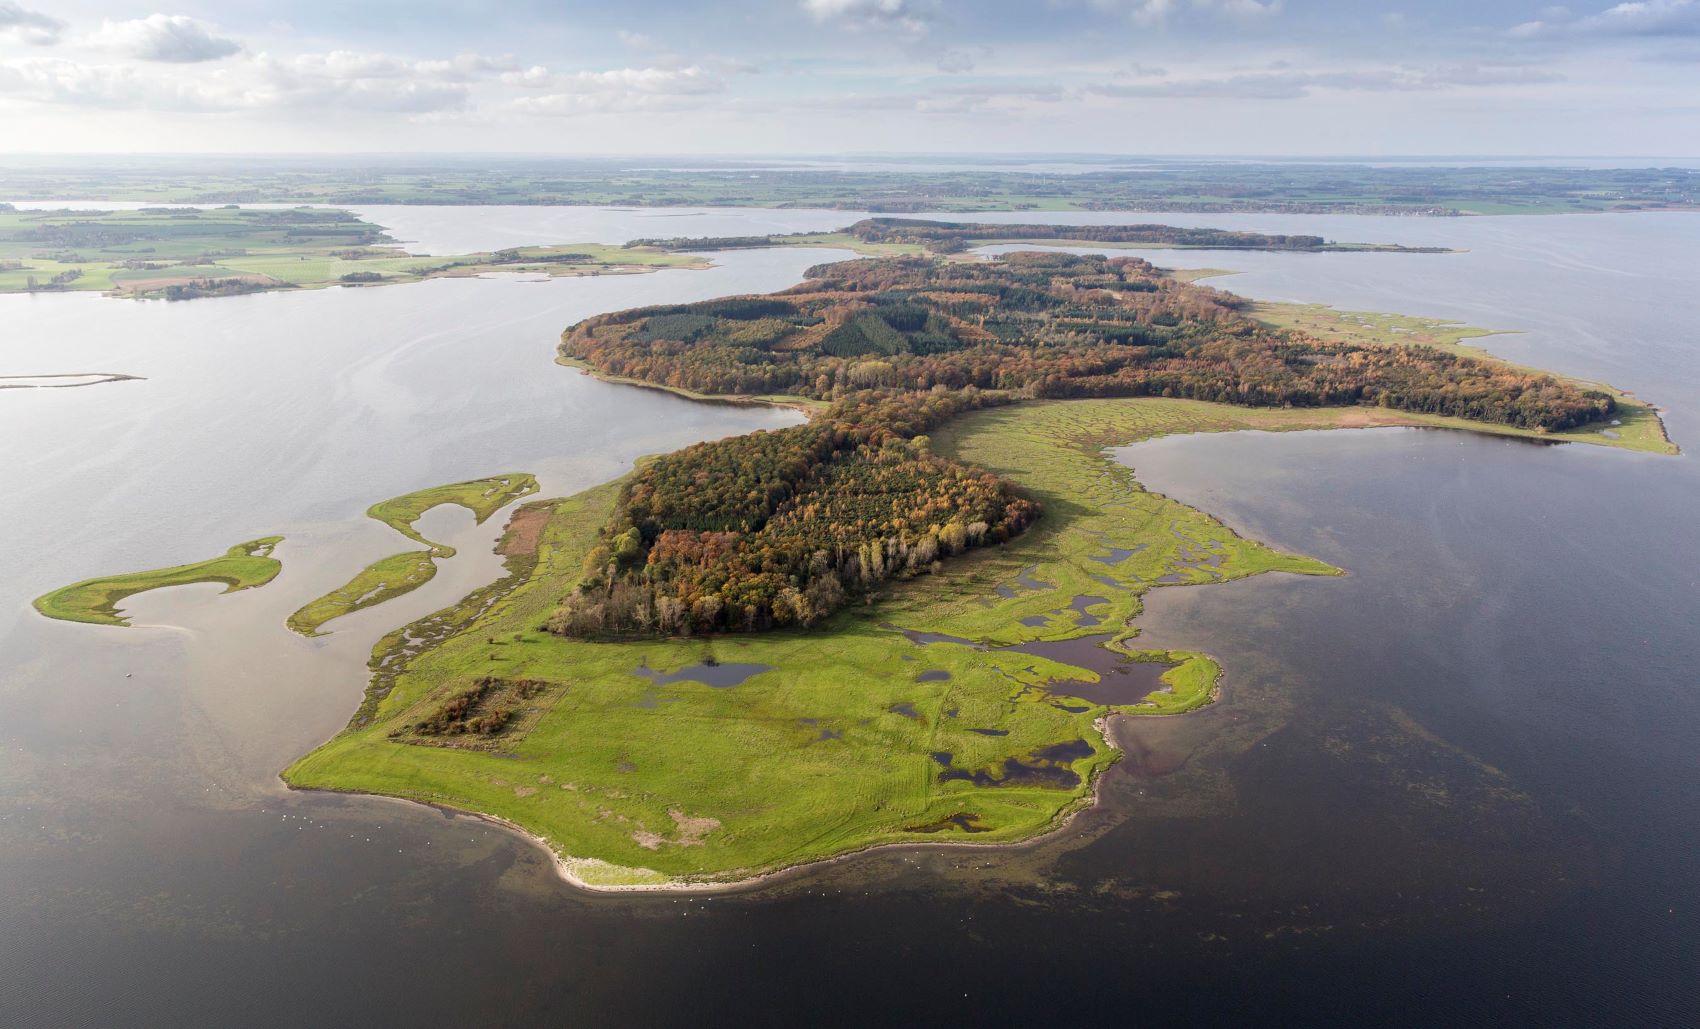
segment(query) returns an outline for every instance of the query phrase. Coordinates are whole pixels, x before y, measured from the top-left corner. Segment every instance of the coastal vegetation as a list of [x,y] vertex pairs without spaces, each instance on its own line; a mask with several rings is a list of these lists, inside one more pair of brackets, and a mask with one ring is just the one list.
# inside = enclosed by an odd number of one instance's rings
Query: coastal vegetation
[[802,285],[773,295],[636,309],[587,319],[564,334],[561,353],[605,374],[714,394],[792,393],[825,400],[855,389],[960,390],[970,386],[1036,397],[1168,396],[1252,405],[1324,406],[1362,404],[1554,431],[1606,419],[1616,408],[1610,393],[1430,346],[1353,343],[1270,327],[1250,315],[1245,301],[1207,286],[1177,281],[1141,259],[1018,252],[993,261],[965,262],[931,258],[869,259],[817,266]]
[[1003,481],[931,453],[922,432],[990,400],[974,389],[951,393],[889,395],[871,390],[842,399],[805,425],[701,444],[650,461],[631,475],[599,545],[586,554],[579,588],[548,621],[549,630],[570,635],[643,632],[681,634],[813,624],[855,596],[864,596],[887,578],[929,573],[952,555],[1017,536],[1039,512]]
[[218,557],[198,562],[165,568],[90,579],[61,588],[36,599],[33,604],[37,611],[50,618],[104,625],[127,626],[130,622],[118,609],[118,604],[130,596],[161,588],[199,583],[224,583],[226,593],[263,586],[276,577],[283,566],[270,554],[283,537],[271,536],[237,544]]
[[153,208],[136,211],[0,211],[0,292],[106,291],[119,296],[183,300],[281,289],[375,285],[498,272],[552,275],[602,274],[667,267],[703,267],[702,259],[648,248],[588,244],[521,248],[446,257],[409,255],[379,227],[347,211],[319,208],[264,209],[226,208]]
[[[1346,311],[1320,304],[1256,302],[1246,309],[1251,316],[1269,326],[1317,337],[1369,345],[1429,347],[1538,375],[1547,374],[1531,367],[1510,364],[1472,342],[1500,332],[1446,320],[1377,312]],[[1613,399],[1613,409],[1609,417],[1556,431],[1537,430],[1531,433],[1512,430],[1512,434],[1588,443],[1661,454],[1678,454],[1679,448],[1668,439],[1662,419],[1653,407],[1607,384],[1578,382],[1578,387],[1605,393]],[[1508,427],[1487,428],[1463,419],[1424,419],[1423,424],[1483,431],[1507,432]]]
[[[948,460],[977,463],[988,453],[1008,453],[998,472],[1033,481],[1045,517],[1007,543],[967,550],[935,574],[883,580],[870,602],[846,606],[807,629],[793,625],[756,633],[590,640],[545,631],[562,595],[576,591],[628,484],[618,482],[520,511],[548,511],[532,550],[507,552],[511,575],[499,588],[388,637],[373,655],[375,674],[367,704],[349,729],[284,772],[294,786],[384,793],[496,815],[550,841],[579,880],[601,886],[726,880],[889,842],[1013,841],[1044,830],[1090,797],[1092,779],[1115,755],[1095,723],[1112,712],[1158,714],[1180,712],[1210,701],[1221,670],[1206,655],[1156,651],[1135,662],[1129,625],[1144,591],[1171,583],[1219,581],[1272,570],[1331,575],[1329,566],[1242,539],[1207,515],[1141,489],[1127,470],[1105,459],[1097,433],[1183,431],[1199,425],[1332,424],[1339,412],[1262,412],[1159,400],[989,407],[948,422],[935,447]],[[1098,672],[1027,647],[1065,641],[1082,642]],[[488,694],[500,727],[469,727]],[[1073,695],[1099,688],[1121,694],[1109,703]],[[438,641],[420,649],[408,644],[421,631]],[[1100,410],[1099,420],[1080,422],[1076,410]]]
[[336,618],[378,605],[417,589],[436,575],[436,559],[452,557],[456,552],[451,546],[426,539],[414,525],[424,513],[440,505],[451,504],[467,508],[480,525],[498,510],[539,489],[535,478],[527,473],[517,473],[429,488],[379,502],[367,510],[368,515],[429,549],[403,552],[380,559],[360,571],[349,582],[301,607],[288,618],[287,625],[304,636],[319,636],[322,625]]
[[[1280,313],[1160,276],[1144,262],[1031,256],[970,265],[927,258],[853,262],[789,292],[593,317],[564,334],[563,355],[605,373],[684,392],[783,390],[815,401],[808,424],[703,444],[646,461],[619,482],[520,508],[500,547],[509,574],[455,605],[388,635],[374,651],[368,696],[346,730],[283,773],[297,787],[380,793],[487,814],[543,839],[572,879],[596,888],[660,888],[721,883],[886,843],[1013,842],[1043,832],[1091,800],[1094,777],[1115,759],[1107,719],[1179,714],[1212,702],[1225,674],[1209,655],[1142,645],[1135,620],[1150,589],[1225,581],[1270,571],[1331,576],[1337,569],[1242,538],[1209,515],[1147,490],[1105,449],[1171,433],[1424,425],[1659,449],[1598,434],[1596,420],[1567,426],[1566,402],[1625,415],[1632,401],[1448,349],[1444,326],[1364,322],[1350,343],[1270,324]],[[1179,366],[1223,338],[1254,369],[1260,351],[1302,376],[1319,365],[1375,377],[1403,367],[1471,386],[1497,421],[1469,420],[1354,392],[1283,396],[1236,370],[1234,404],[1156,395],[1061,399],[1138,362],[1114,348],[1158,349]],[[1329,314],[1305,313],[1318,333]],[[1532,391],[1548,406],[1519,404]]]
[[389,526],[410,539],[428,546],[437,557],[451,557],[455,552],[451,547],[428,540],[417,531],[415,524],[424,513],[440,505],[449,504],[459,506],[471,512],[480,525],[497,511],[519,499],[536,492],[539,484],[530,473],[510,473],[419,490],[374,504],[367,511],[368,516]]

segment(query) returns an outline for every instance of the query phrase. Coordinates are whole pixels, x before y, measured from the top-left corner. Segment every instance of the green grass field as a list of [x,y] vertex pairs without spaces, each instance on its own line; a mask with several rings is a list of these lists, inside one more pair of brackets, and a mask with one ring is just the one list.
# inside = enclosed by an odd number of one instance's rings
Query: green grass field
[[[1103,457],[1102,446],[1166,432],[1269,426],[1258,412],[1166,401],[1113,401],[1024,405],[975,414],[936,438],[935,445],[1013,476],[1047,505],[1041,525],[1007,546],[974,552],[937,575],[898,585],[873,608],[842,613],[814,631],[617,643],[586,642],[543,634],[537,626],[578,578],[581,559],[612,507],[618,483],[553,503],[533,570],[495,604],[468,603],[445,641],[412,656],[400,673],[375,679],[377,697],[352,727],[284,773],[294,786],[383,793],[496,815],[550,841],[579,878],[600,885],[731,879],[883,843],[1018,840],[1042,832],[1089,797],[1092,777],[1115,757],[1094,723],[1109,713],[1156,715],[1187,711],[1212,699],[1220,670],[1206,655],[1162,652],[1143,656],[1173,664],[1159,683],[1108,705],[1071,698],[1062,682],[1103,683],[1097,672],[1006,647],[1104,634],[1126,643],[1143,593],[1161,584],[1223,581],[1271,570],[1331,575],[1331,567],[1242,539],[1207,515],[1139,488],[1129,472]],[[482,675],[549,682],[514,732],[463,746],[431,745],[409,729]],[[689,678],[689,668],[711,662],[765,667],[729,689]],[[1306,428],[1337,423],[1340,412],[1313,413]],[[918,642],[916,632],[945,634],[965,642]],[[399,633],[378,649],[377,665],[400,643]],[[686,678],[659,684],[651,676],[683,672]]]
[[472,512],[480,525],[500,509],[538,490],[536,478],[528,473],[514,473],[420,490],[374,504],[366,513],[407,537],[430,549],[406,552],[385,557],[361,570],[346,584],[306,604],[287,619],[290,629],[307,636],[319,635],[321,626],[333,619],[386,602],[414,590],[435,577],[436,559],[454,556],[454,548],[426,539],[414,526],[425,512],[444,504],[458,505]]
[[283,537],[271,536],[238,544],[219,557],[199,562],[160,569],[92,579],[61,588],[36,599],[33,603],[37,611],[50,618],[106,625],[126,626],[130,623],[118,610],[117,605],[128,597],[154,589],[206,582],[225,583],[227,593],[262,586],[270,582],[281,570],[281,563],[269,555]]
[[[1434,427],[1674,453],[1654,410],[1620,394],[1619,426],[1552,434],[1378,408],[1254,409],[1162,398],[1033,402],[979,410],[935,431],[932,449],[1005,475],[1045,506],[1040,523],[1006,546],[970,551],[934,574],[894,585],[871,607],[844,611],[809,631],[616,643],[566,639],[538,629],[560,598],[576,586],[581,560],[613,506],[619,483],[530,507],[549,514],[535,558],[510,558],[511,578],[386,639],[375,652],[368,701],[348,729],[284,773],[291,785],[399,796],[502,818],[547,841],[576,879],[593,886],[672,886],[726,881],[882,844],[909,842],[1009,842],[1042,833],[1090,797],[1092,778],[1116,757],[1098,727],[1105,716],[1175,715],[1211,702],[1224,671],[1207,654],[1140,651],[1136,618],[1150,588],[1224,581],[1270,571],[1325,575],[1337,570],[1242,538],[1208,515],[1142,488],[1127,469],[1105,458],[1105,448],[1178,433],[1392,426]],[[1258,305],[1259,318],[1319,335],[1387,345],[1427,344],[1479,355],[1466,341],[1487,333],[1451,323],[1301,305]],[[543,684],[508,730],[482,739],[429,737],[419,730],[470,684],[490,679]],[[1169,666],[1124,680],[1141,688],[1115,696],[1124,657]],[[755,673],[728,689],[708,685],[714,666],[743,665]]]
[[289,628],[305,636],[321,635],[320,628],[329,621],[385,602],[408,593],[431,580],[436,572],[434,551],[408,551],[386,557],[366,567],[347,584],[307,604],[292,614],[287,621]]

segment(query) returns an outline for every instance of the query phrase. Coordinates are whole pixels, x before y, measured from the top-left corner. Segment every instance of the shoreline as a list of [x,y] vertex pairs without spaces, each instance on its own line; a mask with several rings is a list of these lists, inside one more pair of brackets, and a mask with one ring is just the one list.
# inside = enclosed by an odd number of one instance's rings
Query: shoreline
[[[1056,807],[1053,817],[1020,838],[981,842],[968,838],[942,840],[876,839],[831,854],[813,856],[755,871],[737,869],[693,875],[674,875],[637,865],[620,865],[598,858],[565,854],[547,837],[501,815],[396,793],[376,793],[331,787],[298,787],[279,776],[288,789],[380,796],[476,818],[502,828],[544,849],[560,879],[572,888],[591,893],[726,893],[757,889],[781,877],[883,849],[909,847],[917,849],[975,847],[997,850],[1036,846],[1070,826],[1080,813],[1103,804],[1103,776],[1126,755],[1112,730],[1117,718],[1180,715],[1218,703],[1226,673],[1219,663],[1205,702],[1183,711],[1145,713],[1110,709],[1090,723],[1107,747],[1106,760],[1094,765],[1084,791]],[[1521,438],[1540,443],[1577,442],[1622,446],[1614,435],[1603,438],[1524,431],[1513,427],[1358,405],[1334,409],[1331,424],[1315,428],[1362,428],[1385,427],[1454,428],[1502,438]],[[673,386],[604,374],[585,361],[564,355],[557,347],[555,362],[607,383],[670,393],[690,402],[787,408],[809,416],[822,406],[805,398],[780,395],[708,395]],[[1658,436],[1674,452],[1656,409],[1636,402],[1637,407],[1652,414]],[[517,576],[511,575],[494,585],[518,586]],[[1317,413],[1326,417],[1329,409],[1317,408]]]
[[[74,388],[128,381],[145,381],[146,377],[124,373],[90,372],[86,373],[57,373],[18,375],[0,375],[0,389],[23,389]],[[42,382],[29,380],[83,380],[79,381],[58,381]]]
[[800,397],[742,394],[715,395],[701,394],[683,388],[648,382],[643,380],[606,375],[586,362],[560,354],[558,350],[553,363],[577,371],[584,375],[609,385],[624,386],[665,393],[693,402],[738,407],[760,407],[793,410],[809,416],[828,405]]
[[[1026,838],[980,843],[970,838],[932,841],[906,840],[868,843],[839,853],[807,859],[728,879],[678,877],[648,869],[561,853],[548,838],[502,816],[427,799],[358,790],[296,786],[279,775],[278,781],[289,791],[379,798],[387,801],[416,805],[489,823],[543,850],[559,879],[569,887],[589,895],[647,894],[706,895],[755,891],[778,880],[880,851],[908,848],[918,851],[952,848],[977,848],[993,852],[1040,846],[1070,827],[1081,814],[1103,804],[1103,779],[1127,754],[1112,731],[1118,719],[1177,718],[1210,708],[1220,701],[1227,671],[1220,663],[1206,702],[1184,711],[1141,713],[1110,711],[1091,723],[1111,752],[1111,759],[1092,773],[1087,792],[1060,809],[1053,821]],[[1558,438],[1542,440],[1475,427],[1429,424],[1402,413],[1367,407],[1362,417],[1314,430],[1401,428],[1459,430],[1502,439],[1521,439],[1533,443],[1582,442]],[[709,398],[702,401],[801,409],[796,405],[756,398]],[[595,871],[658,876],[654,882],[598,881]],[[617,385],[633,385],[697,399],[670,387],[603,379]],[[485,589],[517,586],[519,577],[511,573]],[[602,380],[592,369],[579,368],[580,372]],[[1284,431],[1248,429],[1234,431]]]
[[[1113,754],[1112,760],[1093,774],[1088,792],[1060,812],[1051,825],[1024,839],[977,843],[971,839],[928,841],[909,840],[872,843],[840,853],[784,865],[739,878],[698,880],[682,877],[667,877],[657,882],[595,882],[579,874],[581,869],[593,867],[666,876],[652,870],[617,865],[594,858],[580,858],[562,854],[545,838],[504,817],[442,803],[397,795],[312,787],[298,787],[279,777],[287,792],[363,797],[427,808],[455,816],[471,818],[497,827],[546,853],[558,879],[574,890],[597,897],[630,894],[708,895],[753,892],[784,878],[885,851],[912,849],[917,851],[972,848],[991,852],[1016,850],[1042,845],[1072,825],[1084,813],[1102,806],[1102,781],[1126,754],[1114,737],[1112,719],[1139,717],[1184,717],[1192,711],[1134,717],[1114,712],[1094,720],[1093,725]],[[1215,703],[1220,693],[1222,674],[1218,675],[1207,707]]]

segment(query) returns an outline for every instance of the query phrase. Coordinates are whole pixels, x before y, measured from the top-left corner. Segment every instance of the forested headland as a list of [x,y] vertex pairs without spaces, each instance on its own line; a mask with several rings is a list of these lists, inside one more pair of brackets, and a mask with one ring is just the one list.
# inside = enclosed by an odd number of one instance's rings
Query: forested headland
[[571,636],[654,631],[673,634],[811,624],[890,577],[927,573],[955,553],[1018,535],[1038,513],[1037,505],[1015,494],[1009,484],[988,473],[931,454],[924,432],[959,413],[1004,400],[971,388],[957,393],[863,391],[844,398],[806,425],[703,443],[656,459],[640,468],[626,484],[602,543],[586,555],[580,589],[549,619],[550,630]]
[[712,632],[811,623],[890,577],[925,574],[953,555],[1019,534],[1040,512],[995,475],[931,454],[925,433],[965,410],[1031,398],[1162,396],[1254,406],[1316,407],[1362,404],[1554,432],[1610,416],[1616,405],[1609,393],[1430,346],[1336,342],[1258,323],[1233,294],[1175,280],[1140,259],[1023,253],[984,263],[921,257],[854,261],[815,267],[804,284],[778,294],[629,310],[587,319],[563,334],[562,354],[606,375],[709,394],[794,394],[830,403],[805,426],[707,443],[656,459],[633,473],[599,545],[586,558],[582,585],[548,621],[550,630],[567,635]]

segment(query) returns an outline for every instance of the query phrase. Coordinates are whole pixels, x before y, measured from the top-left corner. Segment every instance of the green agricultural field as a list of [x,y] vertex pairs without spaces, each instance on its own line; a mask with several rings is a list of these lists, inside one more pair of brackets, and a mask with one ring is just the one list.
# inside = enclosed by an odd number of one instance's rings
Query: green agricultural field
[[325,208],[247,209],[231,207],[212,209],[153,208],[140,211],[0,211],[0,292],[61,291],[107,291],[121,296],[187,299],[278,289],[399,283],[431,277],[510,273],[568,276],[707,266],[702,258],[650,248],[586,244],[529,247],[448,257],[407,255],[382,229],[346,211]]
[[427,546],[429,550],[404,552],[380,559],[360,571],[348,583],[304,605],[286,620],[291,629],[306,636],[317,636],[321,627],[331,620],[403,596],[434,578],[437,559],[453,557],[455,549],[427,539],[414,526],[423,514],[439,505],[454,504],[470,510],[480,525],[500,509],[538,490],[536,478],[528,473],[515,473],[424,489],[383,501],[368,508],[368,516],[384,523],[410,539]]
[[199,562],[160,569],[92,579],[61,588],[36,599],[33,603],[36,610],[49,618],[126,627],[129,623],[116,606],[127,597],[154,589],[206,582],[225,583],[225,593],[262,586],[270,582],[281,570],[281,563],[269,555],[282,537],[270,536],[238,544],[219,557]]

